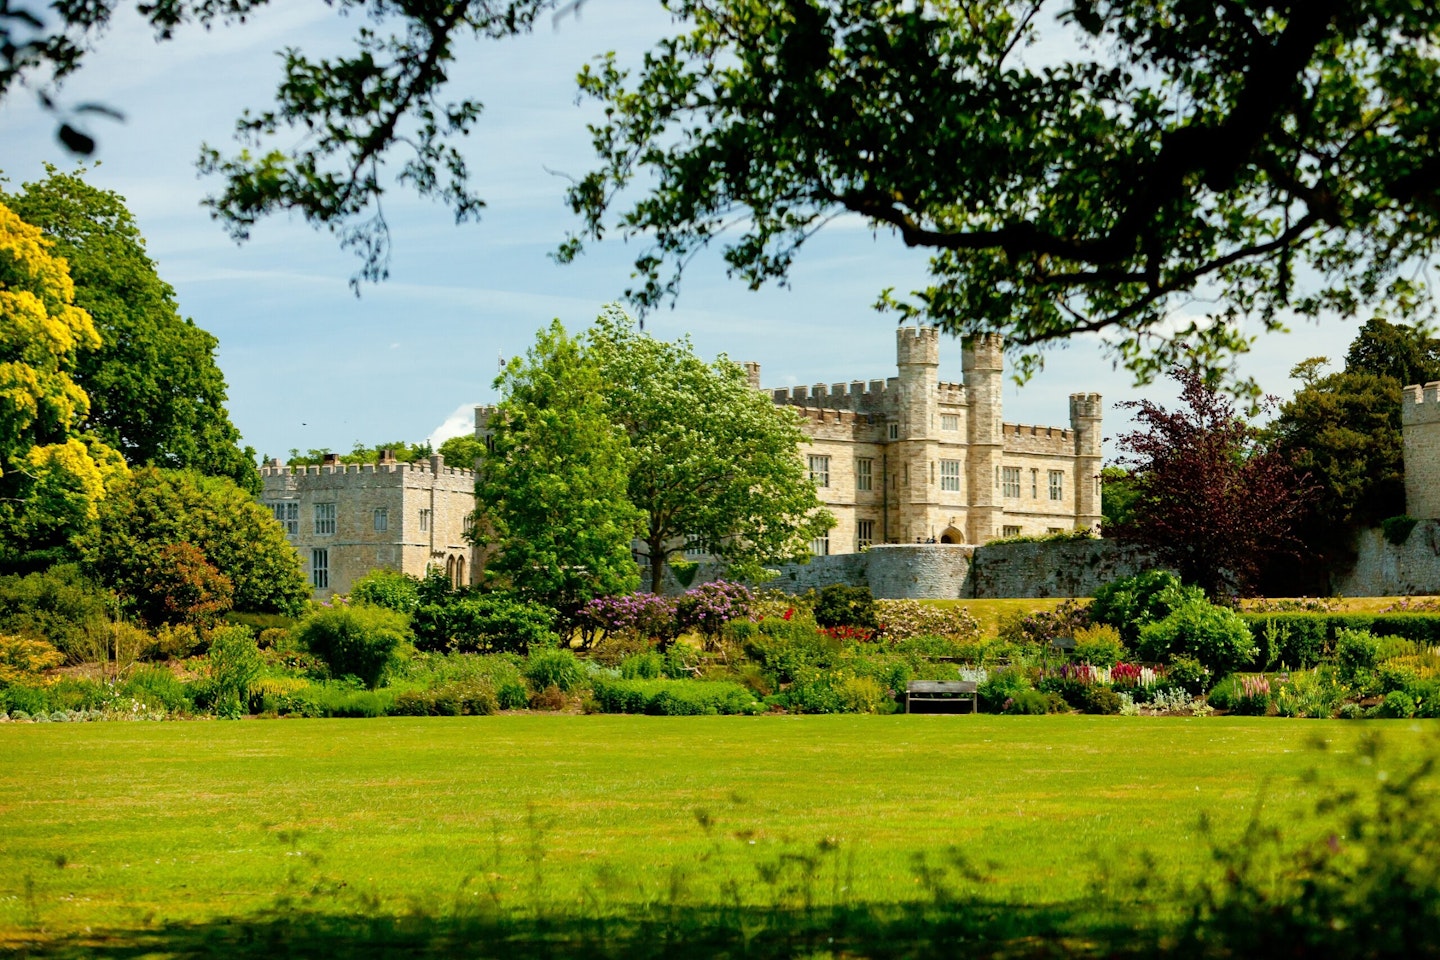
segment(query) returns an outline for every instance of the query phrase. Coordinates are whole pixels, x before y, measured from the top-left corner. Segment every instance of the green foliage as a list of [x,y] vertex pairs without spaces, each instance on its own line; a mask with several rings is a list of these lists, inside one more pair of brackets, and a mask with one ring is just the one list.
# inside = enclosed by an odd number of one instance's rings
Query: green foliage
[[806,668],[828,668],[835,663],[843,647],[842,643],[819,634],[814,625],[772,618],[760,622],[759,631],[745,640],[743,647],[746,656],[758,663],[779,684],[795,682]]
[[559,641],[555,629],[557,615],[555,610],[538,602],[521,599],[510,593],[496,592],[487,594],[462,594],[451,596],[443,603],[424,604],[415,611],[412,622],[418,648],[431,651],[484,652],[507,652],[524,653],[533,647],[552,645]]
[[1125,657],[1125,649],[1117,629],[1107,624],[1099,624],[1077,630],[1074,635],[1075,645],[1072,652],[1076,661],[1100,667],[1112,667]]
[[925,636],[940,637],[961,642],[975,641],[980,635],[980,625],[964,607],[927,604],[917,600],[876,600],[876,610],[884,638],[891,642],[900,642],[912,638]]
[[218,628],[211,632],[206,663],[206,694],[218,716],[229,718],[240,717],[248,700],[251,686],[264,669],[264,661],[250,631],[242,626],[232,625]]
[[1024,692],[1035,692],[1030,680],[1022,670],[1013,667],[991,670],[986,679],[978,684],[979,707],[986,712],[1001,712],[1005,710],[1007,702],[1019,699]]
[[1415,713],[1415,705],[1413,700],[1405,691],[1396,690],[1387,693],[1378,708],[1378,716],[1390,719],[1411,719]]
[[413,613],[420,605],[419,582],[415,577],[396,571],[382,568],[371,571],[354,582],[349,595],[350,601],[384,608],[407,614]]
[[744,370],[724,357],[709,365],[699,358],[688,340],[663,342],[646,335],[617,307],[604,311],[587,334],[587,354],[597,362],[608,418],[626,431],[630,449],[628,499],[644,516],[640,540],[645,543],[652,585],[659,589],[667,560],[680,544],[696,539],[741,577],[754,580],[768,564],[809,557],[809,542],[835,523],[822,506],[797,451],[803,441],[798,414],[749,386]]
[[1345,691],[1328,668],[1322,667],[1313,670],[1292,672],[1289,680],[1273,693],[1273,703],[1278,715],[1284,717],[1302,717],[1325,719],[1333,717],[1344,697]]
[[522,672],[533,690],[541,691],[554,686],[564,693],[571,693],[579,689],[585,681],[585,670],[571,650],[547,646],[538,646],[530,650]]
[[658,679],[663,673],[665,661],[661,655],[653,651],[644,651],[624,658],[621,662],[619,667],[622,679]]
[[1395,546],[1404,545],[1415,525],[1420,521],[1416,518],[1405,515],[1389,517],[1381,521],[1381,528],[1386,539]]
[[1086,713],[1104,715],[1114,715],[1120,712],[1122,702],[1120,696],[1113,688],[1106,684],[1093,683],[1085,686],[1082,698],[1082,708]]
[[410,639],[409,626],[404,615],[381,607],[340,605],[311,611],[295,628],[295,634],[303,646],[323,659],[335,677],[353,676],[370,689],[377,687],[396,663],[402,648]]
[[260,482],[253,449],[244,448],[225,407],[227,385],[215,358],[217,339],[180,314],[174,289],[159,277],[157,264],[149,257],[137,223],[121,195],[86,183],[83,169],[66,174],[47,164],[46,179],[25,184],[17,194],[0,195],[24,220],[43,229],[56,254],[66,259],[75,287],[75,305],[91,314],[101,342],[99,348],[78,356],[73,378],[91,400],[86,426],[131,463],[190,470],[230,478],[249,494],[259,494]]
[[389,711],[392,715],[411,716],[433,716],[492,715],[499,710],[499,702],[493,687],[487,680],[478,678],[465,681],[456,681],[423,690],[409,690],[398,693]]
[[604,370],[555,320],[523,358],[515,357],[495,383],[503,397],[490,422],[494,446],[483,459],[477,481],[477,537],[500,548],[486,568],[502,576],[520,595],[549,603],[570,618],[592,598],[631,592],[639,583],[630,545],[640,526],[641,514],[627,492],[632,459],[626,432],[606,404]]
[[1260,651],[1261,664],[1284,664],[1290,666],[1308,666],[1321,662],[1333,646],[1341,630],[1366,631],[1377,637],[1400,638],[1426,647],[1440,645],[1440,615],[1429,613],[1351,614],[1297,612],[1293,613],[1249,613],[1240,615],[1261,642],[1270,645]]
[[[428,459],[434,452],[427,441],[413,444],[398,440],[369,446],[357,441],[349,452],[336,454],[329,449],[311,449],[302,455],[296,448],[289,451],[287,462],[293,466],[311,466],[323,464],[328,456],[336,456],[341,463],[352,464],[378,463],[387,450],[396,462],[411,463]],[[455,465],[469,469],[469,460]]]
[[182,542],[165,545],[154,552],[152,562],[143,569],[143,581],[135,585],[136,589],[131,598],[135,610],[145,622],[151,625],[172,624],[209,625],[230,608],[234,593],[232,581],[207,560],[202,552],[191,544]]
[[1211,671],[1201,660],[1193,656],[1179,655],[1172,658],[1166,670],[1166,681],[1193,696],[1197,696],[1209,689],[1213,679]]
[[442,455],[448,465],[472,469],[476,462],[487,453],[485,444],[471,432],[448,439],[441,443],[437,452]]
[[1102,485],[1101,493],[1102,531],[1108,534],[1112,530],[1124,527],[1133,521],[1133,506],[1137,495],[1130,473],[1122,467],[1112,466],[1102,467],[1100,475]]
[[1012,696],[1002,703],[1001,712],[1012,715],[1044,715],[1051,712],[1054,705],[1050,697],[1040,691],[1030,688],[1017,690]]
[[86,578],[75,564],[60,564],[29,574],[0,576],[0,633],[41,638],[55,646],[72,662],[102,659],[109,635],[110,617],[117,604],[113,595]]
[[192,472],[141,467],[112,483],[99,507],[98,521],[80,541],[85,571],[106,586],[148,608],[153,606],[149,593],[153,570],[158,568],[163,550],[175,544],[189,543],[233,583],[235,607],[250,611],[298,614],[310,594],[297,554],[271,513],[228,478],[202,476]]
[[1368,631],[1342,630],[1337,633],[1335,641],[1335,663],[1342,681],[1352,684],[1358,678],[1371,673],[1378,664],[1380,657],[1380,643]]
[[119,688],[119,693],[123,696],[132,698],[150,708],[160,708],[171,714],[189,711],[193,706],[189,686],[183,682],[170,670],[159,666],[144,666],[133,671]]
[[1174,573],[1162,570],[1151,570],[1130,577],[1120,578],[1098,587],[1093,601],[1088,609],[1090,619],[1095,623],[1112,626],[1119,631],[1125,643],[1134,644],[1143,626],[1163,619],[1184,601],[1203,598],[1203,592],[1194,587],[1186,587]]
[[391,691],[360,689],[347,682],[328,682],[308,685],[292,693],[264,696],[263,708],[280,714],[309,718],[372,718],[384,716],[391,711],[395,698]]
[[1193,657],[1215,674],[1223,674],[1250,663],[1259,651],[1245,620],[1232,610],[1210,604],[1202,599],[1189,599],[1179,604],[1162,620],[1148,624],[1140,630],[1136,648],[1143,659],[1162,661],[1186,656]]
[[836,627],[843,626],[875,629],[878,625],[875,601],[868,586],[851,586],[843,584],[834,584],[825,587],[821,590],[815,603],[813,613],[816,623],[822,627]]
[[763,712],[763,707],[750,691],[736,683],[720,681],[678,680],[629,680],[597,679],[594,683],[595,699],[602,712],[681,716],[728,714],[755,714]]

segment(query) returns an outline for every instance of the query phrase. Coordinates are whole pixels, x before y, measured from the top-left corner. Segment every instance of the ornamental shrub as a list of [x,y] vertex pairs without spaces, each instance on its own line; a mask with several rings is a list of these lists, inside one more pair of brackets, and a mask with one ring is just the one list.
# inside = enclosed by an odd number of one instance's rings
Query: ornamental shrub
[[751,692],[738,684],[725,681],[596,679],[594,686],[595,701],[602,712],[662,715],[757,714],[765,709]]
[[264,661],[248,628],[236,624],[215,629],[209,636],[209,650],[207,654],[205,692],[217,715],[226,718],[237,718],[242,715],[248,702],[251,686],[264,669]]
[[618,637],[652,641],[664,648],[674,641],[682,631],[676,617],[676,598],[649,593],[623,595],[595,598],[582,607],[576,617],[584,645],[589,646],[600,639]]
[[401,649],[410,639],[409,625],[404,615],[385,608],[362,605],[342,605],[313,611],[296,626],[295,635],[303,646],[325,661],[334,677],[353,676],[369,689],[377,688],[388,671],[398,662]]
[[477,595],[453,594],[443,603],[420,604],[411,618],[417,648],[428,651],[477,652],[512,652],[524,654],[533,646],[553,646],[559,639],[555,631],[557,614],[554,609],[534,601],[523,600],[510,593],[497,592]]
[[998,713],[1005,709],[1007,701],[1011,701],[1023,692],[1032,691],[1033,687],[1023,671],[1013,667],[991,671],[985,680],[978,684],[979,708],[984,711]]
[[1113,667],[1123,659],[1125,652],[1118,629],[1108,624],[1098,624],[1076,630],[1074,634],[1075,646],[1072,654],[1077,661],[1100,667]]
[[972,641],[978,638],[980,631],[979,623],[965,608],[957,605],[943,605],[924,603],[918,600],[875,600],[876,613],[882,636],[886,641],[894,643],[921,636],[936,636],[958,641]]
[[377,568],[354,582],[349,597],[352,602],[381,607],[410,615],[420,606],[420,580],[414,576],[397,571]]
[[1119,694],[1109,685],[1097,683],[1085,686],[1082,698],[1082,708],[1087,714],[1114,715],[1120,712],[1122,702]]
[[167,668],[159,666],[142,666],[131,674],[118,691],[122,696],[129,697],[151,708],[161,707],[168,713],[187,711],[193,707],[188,687]]
[[726,624],[733,620],[748,619],[752,597],[750,590],[742,584],[721,580],[716,580],[687,591],[675,602],[675,620],[682,630],[693,629],[703,636],[708,646],[713,646],[718,640]]
[[859,627],[873,630],[878,626],[875,601],[868,586],[853,586],[842,584],[835,584],[824,587],[820,592],[814,607],[814,619],[820,627]]
[[46,671],[58,666],[64,662],[64,656],[49,643],[39,639],[0,635],[0,684],[40,685],[46,682],[44,675]]
[[1202,599],[1191,598],[1183,602],[1162,620],[1148,624],[1140,629],[1137,648],[1143,659],[1159,661],[1172,660],[1177,657],[1193,657],[1215,674],[1227,673],[1250,663],[1256,655],[1257,647],[1244,620],[1230,609],[1213,605]]
[[539,692],[553,686],[563,693],[571,693],[581,686],[585,679],[585,669],[571,650],[552,647],[535,647],[530,650],[523,672],[533,691]]
[[1002,712],[1012,715],[1044,715],[1052,711],[1053,702],[1046,694],[1034,689],[1023,689],[1016,691],[1013,697],[1007,699],[1001,706]]
[[1197,697],[1210,687],[1212,679],[1211,672],[1196,658],[1188,656],[1179,656],[1172,659],[1166,672],[1166,678],[1170,684],[1183,690],[1192,697]]
[[1186,587],[1174,573],[1162,570],[1150,570],[1134,576],[1117,579],[1098,588],[1088,611],[1092,622],[1111,625],[1119,631],[1124,642],[1134,645],[1143,626],[1163,619],[1185,602],[1205,598],[1199,587]]
[[1383,718],[1392,719],[1408,719],[1414,716],[1415,708],[1413,699],[1403,691],[1391,691],[1385,695],[1384,699],[1377,709],[1378,715]]
[[46,640],[74,663],[98,659],[107,646],[111,619],[110,612],[116,602],[114,595],[84,577],[76,564],[62,564],[22,576],[0,576],[0,633]]
[[663,674],[665,661],[661,655],[652,651],[647,651],[642,653],[631,655],[622,660],[619,667],[621,675],[624,679],[657,679]]
[[131,599],[142,619],[149,625],[171,624],[210,625],[232,606],[235,592],[232,580],[211,563],[200,549],[188,542],[166,544],[158,550],[144,568]]

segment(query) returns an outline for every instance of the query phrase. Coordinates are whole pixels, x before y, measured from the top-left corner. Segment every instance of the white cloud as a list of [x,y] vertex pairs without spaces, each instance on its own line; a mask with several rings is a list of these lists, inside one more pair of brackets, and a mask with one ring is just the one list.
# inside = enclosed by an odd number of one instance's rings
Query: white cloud
[[445,441],[452,438],[473,433],[474,429],[474,413],[475,403],[466,403],[459,406],[438,426],[431,433],[427,438],[428,442],[436,448]]

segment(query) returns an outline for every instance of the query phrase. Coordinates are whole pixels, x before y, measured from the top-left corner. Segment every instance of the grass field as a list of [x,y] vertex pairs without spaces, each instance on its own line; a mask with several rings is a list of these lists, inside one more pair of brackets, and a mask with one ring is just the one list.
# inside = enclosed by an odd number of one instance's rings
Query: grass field
[[[687,718],[519,715],[489,718],[6,725],[0,728],[0,944],[46,956],[131,956],[131,938],[156,937],[155,955],[188,953],[165,938],[286,910],[378,917],[465,915],[466,909],[623,915],[667,905],[750,908],[837,903],[903,904],[935,897],[938,886],[960,883],[992,904],[1077,910],[1102,884],[1154,854],[1153,879],[1174,880],[1208,869],[1207,845],[1196,824],[1209,814],[1220,838],[1237,837],[1262,796],[1268,815],[1302,833],[1313,827],[1299,816],[1327,789],[1375,781],[1376,769],[1357,760],[1359,738],[1382,730],[1399,752],[1415,754],[1435,738],[1425,723],[1381,722],[965,716]],[[942,866],[952,845],[969,855],[978,878],[939,880],[917,865]]]

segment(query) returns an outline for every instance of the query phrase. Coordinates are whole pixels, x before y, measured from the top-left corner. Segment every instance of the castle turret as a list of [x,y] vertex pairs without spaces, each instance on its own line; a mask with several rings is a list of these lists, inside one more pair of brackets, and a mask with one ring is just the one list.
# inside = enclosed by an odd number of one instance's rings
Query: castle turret
[[1440,382],[1429,382],[1423,386],[1413,385],[1404,388],[1401,400],[1405,495],[1405,513],[1423,519],[1440,518]]
[[1070,395],[1070,421],[1075,440],[1076,467],[1075,472],[1075,525],[1077,529],[1097,529],[1101,519],[1101,487],[1100,474],[1103,451],[1103,438],[1101,430],[1103,407],[1101,395],[1097,393],[1076,393]]
[[896,512],[888,526],[890,536],[902,542],[934,536],[928,510],[936,494],[934,472],[938,449],[935,443],[938,406],[939,330],[932,326],[899,327],[896,332],[898,377],[892,416],[887,469],[898,481],[891,503]]
[[999,335],[983,334],[965,339],[962,349],[962,370],[969,410],[967,426],[968,456],[968,476],[971,504],[967,534],[969,542],[979,544],[999,536],[1003,525],[1003,502],[1000,486],[1002,459],[1002,430],[1003,340]]

